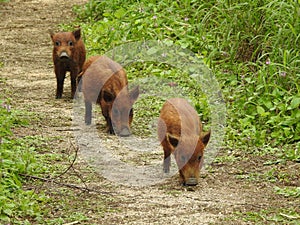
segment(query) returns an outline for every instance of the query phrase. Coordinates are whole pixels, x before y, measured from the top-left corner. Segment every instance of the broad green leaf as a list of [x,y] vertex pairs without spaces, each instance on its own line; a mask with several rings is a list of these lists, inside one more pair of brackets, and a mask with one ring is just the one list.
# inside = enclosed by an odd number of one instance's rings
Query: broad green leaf
[[298,97],[294,97],[291,102],[290,107],[293,109],[297,108],[298,106],[299,108],[300,102],[300,98]]
[[5,209],[3,210],[4,214],[5,214],[9,216],[10,216],[14,213],[13,212],[12,210],[7,208],[8,209]]
[[264,100],[263,103],[268,109],[271,109],[273,107],[273,103],[269,100]]
[[169,47],[172,46],[174,42],[172,40],[168,39],[163,42]]
[[114,14],[114,16],[118,19],[120,19],[125,16],[126,12],[127,11],[123,8],[121,8],[117,10]]
[[257,113],[263,116],[265,113],[265,111],[263,107],[259,106],[257,106]]
[[149,49],[148,48],[147,53],[148,55],[152,55],[158,52],[158,49],[155,47],[153,47]]

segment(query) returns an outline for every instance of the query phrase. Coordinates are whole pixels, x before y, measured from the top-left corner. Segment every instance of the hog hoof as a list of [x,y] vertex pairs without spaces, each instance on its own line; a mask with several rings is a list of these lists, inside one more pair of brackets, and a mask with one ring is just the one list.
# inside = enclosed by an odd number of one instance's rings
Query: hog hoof
[[131,134],[128,128],[124,128],[124,130],[123,128],[119,134],[121,137],[127,137],[131,135]]
[[113,129],[114,128],[108,128],[107,131],[108,134],[114,135],[115,133]]
[[199,183],[198,182],[196,178],[190,178],[185,182],[182,184],[185,186],[195,186]]

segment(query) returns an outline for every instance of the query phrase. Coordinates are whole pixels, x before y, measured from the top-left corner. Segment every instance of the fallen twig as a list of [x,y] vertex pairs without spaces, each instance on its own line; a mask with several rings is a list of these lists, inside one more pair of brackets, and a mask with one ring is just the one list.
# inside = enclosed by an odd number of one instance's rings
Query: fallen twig
[[71,163],[67,169],[57,176],[54,178],[58,178],[62,176],[68,172],[73,166],[77,158],[79,148],[77,147],[79,146],[75,147],[74,144],[70,141],[69,140],[70,144],[70,149],[72,146],[75,150],[75,156]]
[[[89,188],[88,187],[81,175],[74,169],[73,165],[74,165],[78,155],[78,150],[79,150],[78,146],[74,146],[74,144],[70,141],[69,140],[70,145],[69,149],[69,153],[71,149],[75,149],[75,155],[73,159],[70,163],[70,164],[63,172],[56,176],[51,178],[45,178],[32,175],[24,174],[19,174],[24,177],[42,181],[52,183],[63,186],[67,187],[84,191],[93,192],[102,194],[111,195],[111,193],[105,192],[100,191]],[[71,168],[74,172],[75,172],[76,176],[80,179],[85,187],[80,186],[72,184],[66,183],[61,182],[57,181],[57,178],[60,178],[67,173]]]
[[65,225],[70,225],[79,224],[81,222],[77,221],[73,221],[73,222],[62,224]]
[[74,184],[65,183],[54,180],[56,179],[49,178],[45,178],[32,175],[24,174],[18,174],[21,176],[32,179],[39,180],[46,182],[53,183],[58,185],[67,187],[84,191],[93,192],[101,194],[112,195],[111,193],[107,192],[100,191],[86,187],[82,187]]

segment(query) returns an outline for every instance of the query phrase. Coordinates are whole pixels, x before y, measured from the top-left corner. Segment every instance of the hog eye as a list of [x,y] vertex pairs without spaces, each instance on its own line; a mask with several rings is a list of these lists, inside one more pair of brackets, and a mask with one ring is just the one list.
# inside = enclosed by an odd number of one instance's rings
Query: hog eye
[[201,161],[202,156],[200,156],[202,155],[198,156],[198,161]]
[[60,46],[61,42],[60,44],[60,41],[55,41],[55,46]]
[[113,112],[114,116],[118,116],[119,114],[119,110],[115,108],[114,107]]
[[72,41],[69,41],[68,44],[69,46],[73,46],[74,45]]
[[181,158],[180,158],[182,162],[185,162],[185,156],[181,156]]

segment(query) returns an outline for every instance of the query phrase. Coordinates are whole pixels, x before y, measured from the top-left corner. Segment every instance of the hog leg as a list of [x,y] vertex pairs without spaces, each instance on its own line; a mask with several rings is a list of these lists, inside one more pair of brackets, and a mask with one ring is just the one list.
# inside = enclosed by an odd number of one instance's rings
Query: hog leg
[[60,66],[59,65],[55,67],[55,71],[57,82],[56,99],[60,99],[62,97],[64,81],[66,73],[66,71],[62,69],[58,69],[62,66]]
[[71,83],[71,98],[73,99],[75,95],[76,91],[78,71],[80,70],[76,69],[73,69],[75,70],[71,71],[70,75]]
[[105,116],[105,117],[107,124],[107,132],[110,134],[115,134],[112,124],[111,119],[109,116]]
[[180,182],[183,186],[187,186],[186,182],[185,181],[184,174],[183,176],[182,170],[179,170],[180,178],[179,177],[180,181]]
[[164,173],[169,173],[170,169],[171,153],[169,149],[165,148],[162,148],[164,149],[164,156],[163,169]]
[[82,92],[82,89],[81,91],[82,87],[82,83],[81,79],[82,77],[82,73],[81,73],[77,76],[76,80],[77,78],[77,82],[78,92]]
[[92,110],[92,103],[89,101],[85,101],[85,123],[86,125],[90,125],[91,124]]

